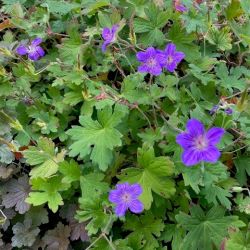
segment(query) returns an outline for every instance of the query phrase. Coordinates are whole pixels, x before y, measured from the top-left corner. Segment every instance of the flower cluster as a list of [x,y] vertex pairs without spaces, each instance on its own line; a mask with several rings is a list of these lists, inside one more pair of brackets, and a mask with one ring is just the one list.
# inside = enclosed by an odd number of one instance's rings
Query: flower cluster
[[31,41],[30,45],[27,46],[23,45],[18,46],[16,50],[17,54],[22,55],[20,56],[27,55],[30,60],[36,61],[38,60],[46,54],[41,46],[38,46],[42,43],[42,39],[40,38],[35,38],[35,39]]
[[174,71],[177,67],[177,66],[185,56],[186,55],[182,52],[176,51],[176,47],[173,43],[169,43],[163,51],[152,47],[146,48],[148,49],[144,52],[139,52],[136,54],[138,61],[142,64],[138,67],[138,71],[144,73],[149,73],[156,76],[161,74],[163,68],[167,69],[170,72],[174,72]]
[[183,163],[187,166],[192,166],[197,164],[203,161],[207,162],[214,163],[218,160],[220,156],[220,152],[216,146],[220,141],[225,131],[221,128],[215,127],[210,128],[208,131],[205,131],[203,124],[199,121],[195,119],[190,119],[187,124],[187,131],[182,133],[177,136],[176,141],[182,147],[184,151],[182,155],[182,159]]
[[225,97],[222,97],[220,100],[219,104],[218,105],[214,105],[212,109],[208,112],[212,115],[219,111],[220,110],[224,111],[227,115],[232,115],[233,113],[233,109],[230,107],[234,105],[232,104],[230,104],[227,102]]

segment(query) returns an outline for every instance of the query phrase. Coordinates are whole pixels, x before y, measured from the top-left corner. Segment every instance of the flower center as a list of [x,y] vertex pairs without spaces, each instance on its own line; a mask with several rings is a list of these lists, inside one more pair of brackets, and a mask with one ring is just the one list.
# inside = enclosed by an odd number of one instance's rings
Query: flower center
[[125,193],[122,195],[122,199],[124,203],[129,203],[131,200],[131,195],[129,193]]
[[31,45],[32,46],[28,46],[29,53],[33,53],[36,52],[36,47]]
[[196,149],[200,150],[204,150],[208,145],[208,143],[205,137],[205,136],[202,135],[196,138],[194,144],[195,142],[195,145]]
[[149,58],[147,61],[148,66],[150,67],[154,67],[156,64],[156,59],[152,58]]
[[173,62],[173,57],[172,56],[168,56],[167,59],[167,63],[170,64]]

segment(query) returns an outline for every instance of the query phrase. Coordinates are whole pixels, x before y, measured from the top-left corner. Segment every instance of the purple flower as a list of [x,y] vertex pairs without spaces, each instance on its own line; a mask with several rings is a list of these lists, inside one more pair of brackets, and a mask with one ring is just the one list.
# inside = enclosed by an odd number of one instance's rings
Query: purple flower
[[158,54],[156,50],[152,47],[150,47],[144,52],[138,52],[136,55],[138,61],[142,63],[138,68],[138,71],[143,73],[146,72],[156,76],[161,74],[162,70],[162,68],[158,59]]
[[231,108],[227,108],[223,111],[227,114],[230,115],[232,115],[233,111]]
[[182,161],[186,166],[190,166],[195,165],[203,161],[207,162],[214,163],[219,159],[220,153],[216,146],[219,142],[224,133],[224,129],[216,127],[213,127],[207,131],[205,131],[203,124],[199,121],[195,119],[190,119],[187,124],[187,131],[182,133],[177,136],[176,141],[182,147],[184,151],[182,155]]
[[22,56],[28,54],[28,58],[31,60],[35,61],[44,56],[45,54],[45,53],[41,46],[38,45],[42,42],[42,39],[40,38],[35,38],[31,43],[29,46],[21,45],[18,48],[17,46],[16,52],[20,55]]
[[187,9],[184,5],[180,3],[180,0],[174,0],[174,6],[176,11],[181,12],[186,12],[187,10]]
[[180,52],[176,51],[176,47],[173,43],[169,43],[166,47],[164,51],[158,50],[158,59],[162,67],[166,68],[168,71],[173,72],[177,67],[177,66],[185,56],[186,55],[182,52]]
[[216,113],[220,107],[218,106],[220,105],[214,105],[212,109],[209,111],[210,115],[212,115]]
[[115,203],[116,203],[115,212],[118,217],[124,216],[128,208],[131,212],[136,213],[140,213],[142,212],[144,208],[143,204],[138,198],[142,193],[142,189],[140,185],[136,184],[123,183],[121,184],[117,184],[115,190],[111,190],[109,194],[109,201]]
[[106,28],[108,27],[103,28],[102,34],[103,40],[104,38],[104,43],[102,45],[102,52],[105,52],[106,51],[106,47],[110,44],[114,42],[116,38],[116,31],[118,30],[119,26],[120,25],[113,25],[112,28]]

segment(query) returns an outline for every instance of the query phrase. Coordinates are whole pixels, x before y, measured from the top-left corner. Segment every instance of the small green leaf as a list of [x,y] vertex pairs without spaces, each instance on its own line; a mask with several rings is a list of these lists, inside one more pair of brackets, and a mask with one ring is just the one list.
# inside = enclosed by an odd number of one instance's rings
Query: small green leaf
[[98,165],[101,170],[105,171],[108,167],[112,161],[113,155],[112,151],[116,146],[121,146],[122,142],[121,139],[122,135],[116,128],[126,114],[128,110],[124,106],[116,105],[113,112],[111,107],[107,107],[102,110],[98,111],[98,120],[94,120],[89,116],[80,116],[80,124],[83,126],[74,126],[66,132],[72,138],[74,142],[70,147],[71,150],[69,154],[70,156],[74,156],[78,155],[83,158],[90,154],[90,157],[93,162]]
[[165,198],[168,198],[175,193],[175,186],[173,181],[169,178],[173,173],[174,169],[174,165],[172,161],[167,157],[155,157],[153,148],[148,146],[145,143],[143,147],[138,149],[138,168],[129,168],[122,170],[121,175],[117,177],[122,181],[127,181],[131,183],[138,183],[142,186],[143,192],[139,199],[144,203],[145,209],[149,210],[153,201],[152,191]]
[[246,156],[242,156],[240,157],[235,159],[234,162],[236,166],[237,171],[236,176],[237,179],[241,186],[242,185],[246,185],[247,183],[247,176],[250,176],[250,170],[249,166],[250,162],[250,157]]
[[232,41],[231,37],[230,30],[228,27],[224,27],[221,29],[220,30],[215,27],[211,27],[207,35],[207,39],[211,44],[216,45],[218,49],[223,51],[228,50],[230,50],[232,47],[231,43]]
[[143,248],[144,249],[148,250],[152,249],[156,249],[159,245],[159,244],[155,237],[159,237],[165,226],[162,220],[160,219],[156,219],[151,212],[147,212],[146,214],[139,217],[132,215],[128,216],[124,225],[124,229],[127,230],[132,231],[134,232],[130,234],[130,237],[135,237],[140,238],[142,234],[143,239],[145,239],[146,243]]
[[52,140],[49,139],[44,137],[42,137],[38,139],[37,146],[31,146],[26,150],[23,152],[24,156],[25,157],[28,164],[33,165],[39,165],[35,167],[30,171],[30,173],[31,179],[39,177],[46,178],[51,176],[57,172],[59,166],[58,163],[62,161],[63,161],[65,153],[64,151],[60,152],[61,153],[56,154],[55,150],[55,146]]
[[34,179],[32,181],[32,193],[31,191],[28,198],[26,198],[26,202],[27,202],[35,206],[37,206],[41,205],[45,203],[48,203],[48,207],[55,213],[58,209],[59,205],[64,205],[63,200],[61,194],[58,192],[65,190],[69,187],[67,183],[62,183],[62,179],[60,177],[56,176],[45,180],[40,178]]
[[222,207],[216,206],[213,207],[206,213],[202,210],[200,206],[194,206],[190,208],[190,215],[180,212],[176,217],[177,222],[188,232],[183,241],[183,250],[189,250],[187,249],[198,250],[203,249],[210,250],[214,249],[214,246],[219,249],[219,247],[222,241],[227,234],[227,229],[234,223],[238,221],[238,216],[224,216],[226,211]]
[[75,181],[79,181],[80,179],[81,174],[81,170],[78,164],[72,159],[71,158],[70,162],[64,161],[60,163],[59,164],[59,170],[64,176],[62,180],[62,182],[66,183],[70,183]]

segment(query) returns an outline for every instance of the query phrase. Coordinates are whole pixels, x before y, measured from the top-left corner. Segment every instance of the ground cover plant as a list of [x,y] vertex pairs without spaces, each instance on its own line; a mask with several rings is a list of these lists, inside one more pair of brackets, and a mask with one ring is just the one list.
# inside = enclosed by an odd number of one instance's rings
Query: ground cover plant
[[250,164],[250,109],[249,100],[250,78],[250,1],[230,0],[185,0],[179,1],[163,0],[2,0],[0,18],[0,219],[0,249],[56,249],[159,250],[163,249],[184,250],[250,250],[250,193],[249,186]]

